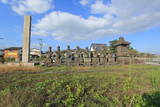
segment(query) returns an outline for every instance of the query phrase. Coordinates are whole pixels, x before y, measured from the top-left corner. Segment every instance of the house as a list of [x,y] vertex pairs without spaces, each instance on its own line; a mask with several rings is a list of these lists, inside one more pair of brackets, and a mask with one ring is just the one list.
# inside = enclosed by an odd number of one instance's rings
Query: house
[[4,49],[4,60],[10,62],[17,62],[21,61],[22,57],[22,48],[20,47],[12,47]]
[[33,56],[41,56],[41,50],[34,48],[33,47],[30,51],[30,55]]
[[98,44],[92,43],[90,47],[90,51],[99,51],[97,52],[102,51],[107,48],[107,45],[105,44]]
[[35,48],[31,48],[30,53],[30,61],[34,61],[38,60],[42,53],[41,54],[41,50]]

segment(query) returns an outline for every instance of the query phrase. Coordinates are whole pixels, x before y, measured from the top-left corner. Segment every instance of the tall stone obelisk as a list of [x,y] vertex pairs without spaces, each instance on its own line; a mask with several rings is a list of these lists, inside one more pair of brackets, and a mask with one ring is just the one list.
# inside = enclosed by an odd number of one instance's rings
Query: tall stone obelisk
[[22,62],[25,63],[29,63],[29,59],[30,49],[30,43],[31,29],[31,16],[24,16],[24,27],[23,42],[23,47],[22,58]]

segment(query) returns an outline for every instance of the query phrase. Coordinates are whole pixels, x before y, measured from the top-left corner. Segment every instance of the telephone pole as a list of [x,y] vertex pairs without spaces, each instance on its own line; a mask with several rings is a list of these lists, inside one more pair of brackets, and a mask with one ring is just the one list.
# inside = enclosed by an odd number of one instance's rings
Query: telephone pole
[[43,45],[43,40],[42,39],[38,39],[40,48],[41,53],[42,53]]

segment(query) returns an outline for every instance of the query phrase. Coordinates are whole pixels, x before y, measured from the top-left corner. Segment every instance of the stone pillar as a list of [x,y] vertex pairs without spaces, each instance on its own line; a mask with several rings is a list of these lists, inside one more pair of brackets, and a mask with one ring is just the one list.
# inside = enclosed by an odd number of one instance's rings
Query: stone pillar
[[23,47],[22,62],[25,63],[29,63],[29,59],[30,49],[30,42],[31,28],[31,16],[24,16],[24,27],[23,42]]

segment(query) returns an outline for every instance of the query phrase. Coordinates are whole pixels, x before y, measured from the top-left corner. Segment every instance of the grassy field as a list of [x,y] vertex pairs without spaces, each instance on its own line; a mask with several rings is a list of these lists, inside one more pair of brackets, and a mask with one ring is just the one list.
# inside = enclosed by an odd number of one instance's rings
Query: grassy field
[[45,68],[46,67],[26,68],[16,67],[18,68],[10,67],[0,67],[0,107],[160,107],[160,66],[146,65],[118,65],[114,66],[80,67],[70,67],[64,66]]

